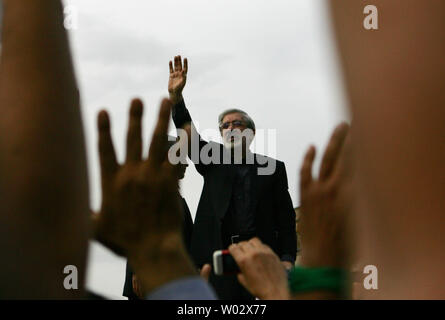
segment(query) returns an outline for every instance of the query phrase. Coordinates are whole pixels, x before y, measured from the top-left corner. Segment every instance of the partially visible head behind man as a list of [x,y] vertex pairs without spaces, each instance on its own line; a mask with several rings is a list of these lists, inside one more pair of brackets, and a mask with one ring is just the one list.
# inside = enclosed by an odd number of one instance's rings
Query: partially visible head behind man
[[235,148],[239,147],[243,145],[243,135],[246,139],[245,146],[249,146],[254,138],[255,132],[255,123],[247,113],[239,109],[228,109],[219,115],[218,119],[220,132],[223,139],[224,145],[227,148]]

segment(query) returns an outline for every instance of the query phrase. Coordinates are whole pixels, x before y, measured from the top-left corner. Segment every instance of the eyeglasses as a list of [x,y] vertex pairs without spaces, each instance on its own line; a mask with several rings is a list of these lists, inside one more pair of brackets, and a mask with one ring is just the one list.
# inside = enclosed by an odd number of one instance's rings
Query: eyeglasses
[[226,122],[220,125],[220,128],[223,129],[228,129],[230,125],[231,124],[232,124],[232,128],[239,128],[243,126],[245,126],[245,122],[244,122],[240,120],[235,120],[231,122]]

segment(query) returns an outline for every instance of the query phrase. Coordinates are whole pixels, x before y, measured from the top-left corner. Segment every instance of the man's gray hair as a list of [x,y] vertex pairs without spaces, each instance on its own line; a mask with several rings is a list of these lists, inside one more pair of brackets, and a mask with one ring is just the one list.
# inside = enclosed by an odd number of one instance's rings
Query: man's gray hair
[[247,128],[249,128],[255,131],[255,123],[247,113],[239,109],[229,109],[220,114],[218,118],[219,127],[220,129],[223,123],[222,122],[225,116],[229,114],[235,113],[239,113],[242,115],[243,119],[246,123]]

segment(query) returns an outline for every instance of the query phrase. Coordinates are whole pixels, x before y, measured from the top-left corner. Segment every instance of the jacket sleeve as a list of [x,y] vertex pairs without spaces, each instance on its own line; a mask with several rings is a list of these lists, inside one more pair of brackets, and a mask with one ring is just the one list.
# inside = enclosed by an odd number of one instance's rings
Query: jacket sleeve
[[173,107],[172,113],[172,117],[176,128],[182,128],[185,124],[193,122],[192,121],[192,120],[188,110],[185,105],[185,103],[183,99]]
[[297,245],[296,230],[296,217],[291,198],[288,189],[288,184],[287,175],[284,163],[278,161],[277,170],[277,176],[275,192],[276,206],[277,210],[276,214],[278,219],[278,243],[280,250],[280,259],[294,263],[296,258]]
[[213,154],[211,150],[215,149],[211,147],[220,148],[220,144],[212,142],[210,143],[204,140],[197,131],[194,125],[189,112],[185,105],[183,98],[182,100],[173,107],[172,114],[173,121],[177,129],[181,129],[187,124],[191,124],[192,131],[191,133],[192,137],[187,138],[192,139],[191,144],[191,150],[188,151],[188,156],[192,161],[194,163],[197,170],[201,175],[205,175],[207,171],[212,163],[208,163],[201,158],[201,151],[205,148],[211,151],[205,153],[211,155]]

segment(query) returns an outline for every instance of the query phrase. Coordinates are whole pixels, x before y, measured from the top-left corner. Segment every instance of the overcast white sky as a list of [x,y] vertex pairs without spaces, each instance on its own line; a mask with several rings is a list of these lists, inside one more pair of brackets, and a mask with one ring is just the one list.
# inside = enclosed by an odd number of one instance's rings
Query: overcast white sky
[[[161,98],[167,95],[168,62],[176,53],[189,58],[189,74],[184,96],[192,117],[200,129],[217,128],[217,116],[225,109],[234,107],[244,109],[255,121],[258,129],[277,129],[276,154],[264,152],[285,162],[289,181],[289,191],[295,207],[299,205],[297,174],[302,157],[309,144],[315,144],[319,151],[323,148],[335,124],[348,118],[343,109],[344,103],[325,0],[248,0],[125,0],[65,0],[66,4],[75,6],[78,13],[78,29],[70,31],[75,63],[83,102],[82,108],[87,140],[92,208],[98,209],[100,204],[99,172],[96,145],[96,114],[104,106],[111,114],[113,136],[119,157],[123,159],[128,107],[131,97],[141,97],[145,103],[144,134],[148,145]],[[98,244],[93,243],[90,248],[88,276],[88,286],[94,291],[116,299],[121,296],[125,270],[125,260],[117,257]],[[182,185],[182,192],[194,216],[202,188],[202,179],[190,165]]]

